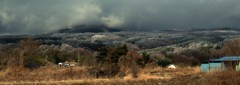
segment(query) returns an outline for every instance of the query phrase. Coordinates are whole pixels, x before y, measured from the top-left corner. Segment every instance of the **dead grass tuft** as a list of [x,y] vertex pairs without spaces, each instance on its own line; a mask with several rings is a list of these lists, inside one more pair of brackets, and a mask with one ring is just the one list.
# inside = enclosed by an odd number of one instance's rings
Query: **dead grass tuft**
[[204,79],[201,81],[203,81],[205,85],[214,85],[212,84],[217,85],[240,85],[240,80],[239,82],[240,78],[240,72],[232,71],[228,71],[224,72],[213,72],[215,73],[206,74],[204,75]]

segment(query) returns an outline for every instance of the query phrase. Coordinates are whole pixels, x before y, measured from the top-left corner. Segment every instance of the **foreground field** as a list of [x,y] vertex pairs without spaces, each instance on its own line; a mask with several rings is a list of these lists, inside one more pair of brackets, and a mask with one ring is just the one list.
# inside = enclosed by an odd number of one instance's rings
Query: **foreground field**
[[[12,70],[14,69],[9,69],[5,71],[1,72],[0,78],[2,82],[1,84],[72,84],[93,85],[143,85],[150,85],[175,84],[179,83],[178,79],[182,77],[186,77],[189,78],[187,79],[194,78],[199,81],[201,75],[199,67],[190,67],[173,69],[163,68],[160,67],[156,68],[150,68],[140,69],[140,71],[137,78],[133,78],[131,74],[126,74],[126,76],[122,77],[117,76],[112,78],[96,78],[88,76],[89,75],[84,72],[85,68],[85,67],[62,68],[56,67],[44,67],[35,70],[17,69],[16,68],[13,72]],[[199,82],[195,81],[189,80],[194,83],[198,83]],[[188,82],[190,81],[186,81],[184,82],[179,82],[183,84]],[[73,73],[75,73],[71,75],[69,72]],[[186,78],[184,79],[187,80]]]
[[83,85],[156,85],[167,84],[167,82],[165,81],[160,80],[156,79],[152,79],[140,80],[136,79],[138,80],[131,80],[115,79],[94,79],[92,80],[74,80],[58,81],[50,81],[34,82],[8,82],[0,83],[3,84],[38,84],[36,85],[43,84],[55,84],[60,85],[64,84],[77,85],[75,84],[80,85],[78,84]]
[[[89,77],[85,76],[88,74],[82,74],[82,76],[79,75],[82,73],[77,73],[72,76],[67,75],[65,70],[67,70],[70,68],[59,68],[57,70],[55,66],[54,68],[50,69],[42,68],[33,71],[29,70],[25,70],[22,75],[18,74],[18,76],[9,75],[9,73],[5,71],[6,72],[1,72],[0,79],[1,77],[1,82],[0,84],[20,84],[24,85],[28,84],[43,85],[50,85],[48,84],[57,85],[109,85],[239,85],[240,83],[240,73],[232,71],[222,72],[205,73],[205,74],[201,73],[199,67],[187,67],[174,69],[162,68],[151,68],[141,69],[141,72],[139,73],[137,78],[133,78],[131,74],[129,74],[123,77],[118,77],[118,76],[111,78],[99,78]],[[76,67],[72,68],[76,71],[76,69],[82,69],[82,71],[84,67]],[[37,71],[39,71],[44,71],[41,73]],[[63,72],[61,73],[58,72]]]

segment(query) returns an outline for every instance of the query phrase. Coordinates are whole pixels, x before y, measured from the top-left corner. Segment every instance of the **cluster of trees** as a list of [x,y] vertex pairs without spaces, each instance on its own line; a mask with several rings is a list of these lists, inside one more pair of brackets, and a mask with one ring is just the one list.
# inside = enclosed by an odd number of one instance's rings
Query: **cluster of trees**
[[15,67],[30,68],[32,69],[48,65],[55,65],[61,62],[69,61],[78,63],[80,65],[89,66],[89,73],[94,76],[99,77],[110,77],[118,75],[125,72],[130,71],[133,76],[136,78],[140,68],[145,68],[147,64],[155,63],[157,65],[164,67],[168,65],[173,63],[179,65],[187,65],[194,66],[198,65],[202,62],[211,59],[209,58],[214,58],[227,55],[231,56],[234,55],[234,56],[239,55],[240,51],[240,40],[231,40],[225,43],[223,48],[216,49],[212,48],[208,48],[191,50],[186,50],[180,53],[170,53],[160,52],[156,55],[151,54],[145,51],[140,53],[139,50],[131,50],[128,45],[122,45],[122,44],[111,46],[107,46],[99,48],[97,52],[90,51],[83,48],[75,48],[67,44],[62,44],[61,46],[57,45],[43,45],[38,41],[30,39],[23,40],[16,44],[0,45],[0,65],[1,69],[9,67]]
[[91,74],[97,77],[103,77],[101,76],[110,77],[115,76],[122,72],[125,72],[126,70],[130,70],[133,75],[133,76],[137,77],[137,74],[140,68],[144,68],[146,64],[153,62],[154,62],[154,60],[150,58],[150,54],[146,52],[140,53],[137,52],[139,51],[129,50],[129,47],[125,44],[126,45],[121,45],[107,46],[100,48],[99,49],[97,53],[92,51],[87,50],[82,48],[74,48],[71,46],[67,44],[62,44],[61,46],[55,45],[42,45],[39,41],[31,39],[25,39],[16,44],[2,45],[0,47],[0,59],[1,57],[0,63],[0,67],[4,68],[11,67],[29,68],[32,69],[42,67],[40,66],[54,65],[58,64],[60,62],[70,61],[71,62],[76,62],[80,65],[88,66],[90,74]]
[[[60,45],[62,46],[50,45],[43,45],[38,41],[31,39],[25,39],[27,40],[23,40],[16,44],[14,44],[4,45],[0,47],[0,56],[1,60],[0,61],[0,65],[2,68],[5,67],[13,66],[14,67],[22,67],[33,68],[37,68],[41,66],[50,65],[56,64],[60,62],[70,61],[79,62],[79,64],[83,64],[88,63],[86,64],[91,64],[94,62],[93,55],[94,53],[90,51],[86,50],[82,48],[73,48],[73,47],[66,44]],[[89,59],[87,62],[84,60]]]
[[212,56],[212,58],[217,58],[225,56],[240,56],[240,39],[232,39],[230,40],[229,40],[225,42],[223,47],[218,49],[210,49],[210,52]]
[[189,49],[184,51],[180,53],[175,53],[167,54],[163,53],[166,57],[171,59],[173,63],[180,65],[187,65],[194,66],[202,64],[200,63],[211,59],[214,59],[226,56],[240,56],[240,39],[230,39],[225,41],[223,46],[222,47],[216,46],[218,47],[203,47],[199,49]]

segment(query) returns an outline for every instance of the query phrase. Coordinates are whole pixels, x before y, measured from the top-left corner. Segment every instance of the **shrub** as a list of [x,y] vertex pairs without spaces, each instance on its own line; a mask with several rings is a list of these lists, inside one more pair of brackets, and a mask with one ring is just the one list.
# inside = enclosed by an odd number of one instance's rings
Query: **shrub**
[[165,58],[158,60],[157,62],[159,66],[166,67],[168,65],[172,64],[172,60],[169,58],[165,57]]
[[135,64],[131,66],[131,71],[133,78],[137,78],[138,76],[139,71],[140,71],[137,65]]
[[118,64],[121,68],[122,75],[123,73],[126,74],[131,74],[133,78],[137,78],[138,76],[139,70],[140,72],[139,65],[142,65],[143,62],[141,61],[143,60],[142,57],[138,52],[134,51],[128,51],[128,54],[125,56],[123,56],[119,59]]
[[55,63],[64,62],[68,60],[68,55],[64,54],[66,55],[61,55],[55,56],[54,55]]
[[58,49],[50,49],[52,48],[48,49],[48,50],[45,55],[46,57],[47,55],[47,60],[50,62],[52,62],[56,64],[58,64],[60,62],[64,62],[70,59],[68,59],[69,54],[65,53],[67,52],[62,52]]
[[124,46],[120,46],[106,47],[100,48],[99,51],[97,58],[96,56],[97,62],[98,63],[100,64],[98,65],[93,68],[93,72],[90,73],[94,73],[96,76],[97,77],[105,76],[110,77],[115,76],[120,70],[119,71],[120,67],[118,64],[119,61],[121,57],[127,54],[128,50],[126,45],[122,45]]
[[191,49],[187,50],[181,53],[181,55],[185,55],[189,57],[190,59],[192,57],[198,60],[198,62],[203,62],[209,60],[209,58],[212,56],[207,52],[206,52],[199,50],[191,50],[193,49],[189,50]]
[[47,61],[46,60],[43,56],[39,56],[37,57],[26,59],[25,59],[24,63],[24,67],[33,68],[35,68],[46,65]]
[[111,53],[111,57],[110,58],[112,63],[117,63],[120,57],[127,54],[128,51],[126,43],[125,45],[116,47],[114,51]]
[[117,65],[108,65],[104,64],[106,65],[97,65],[93,67],[88,69],[89,72],[91,76],[93,76],[97,78],[104,77],[108,77],[109,78],[114,76],[120,71],[120,67]]
[[82,48],[79,48],[74,51],[74,55],[75,57],[74,58],[75,62],[76,62],[80,65],[85,65],[90,66],[95,64],[96,62],[96,58],[93,54],[93,53],[89,51]]
[[147,63],[151,62],[150,58],[150,54],[146,52],[143,52],[142,55],[142,57],[137,59],[136,62],[139,66],[140,64],[143,69]]
[[240,51],[239,53],[240,49],[240,39],[234,39],[230,40],[224,43],[223,51],[224,55],[229,56],[235,56],[240,55]]
[[178,54],[173,54],[169,55],[166,55],[170,58],[171,58],[174,63],[182,66],[195,66],[200,64],[200,63],[199,59],[195,58],[196,57],[189,56]]
[[127,54],[128,50],[126,45],[122,45],[124,46],[120,46],[106,47],[100,48],[99,51],[98,56],[95,58],[97,58],[97,62],[102,63],[102,64],[105,63],[113,63],[111,64],[116,63],[118,63],[119,58],[122,56]]
[[[40,45],[40,42],[30,38],[29,39],[23,40],[18,43],[19,44],[19,48],[16,52],[19,54],[14,56],[18,56],[19,66],[22,67],[28,67],[28,64],[29,66],[30,67],[32,67],[33,64],[33,68],[34,67],[35,67],[34,63],[35,64],[33,60],[37,59],[37,54],[38,50],[37,50]],[[31,62],[32,64],[29,64]]]
[[108,56],[108,52],[110,51],[108,47],[103,47],[99,49],[98,56],[96,56],[97,61],[98,63],[102,63],[107,62],[106,60],[106,56]]

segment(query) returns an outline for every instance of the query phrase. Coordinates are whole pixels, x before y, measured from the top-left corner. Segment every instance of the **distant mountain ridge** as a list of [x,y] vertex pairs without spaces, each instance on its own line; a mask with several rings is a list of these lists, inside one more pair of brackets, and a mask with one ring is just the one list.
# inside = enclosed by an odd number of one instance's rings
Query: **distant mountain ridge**
[[76,26],[75,26],[71,28],[64,28],[57,31],[57,33],[80,33],[91,32],[95,33],[104,32],[118,32],[122,31],[118,28],[111,28],[104,25],[78,25]]
[[190,30],[201,31],[205,31],[205,30],[209,31],[218,30],[229,30],[240,31],[240,28],[236,28],[228,27],[223,27],[221,28],[214,28],[210,29],[206,28],[199,29],[201,28],[197,29],[188,29]]
[[[135,45],[141,48],[142,49],[149,49],[167,47],[172,47],[181,49],[181,47],[187,48],[191,48],[205,46],[223,46],[224,42],[230,39],[239,38],[240,34],[240,32],[238,28],[234,28],[204,29],[194,30],[196,29],[182,30],[177,30],[179,29],[156,31],[148,32],[128,31],[120,30],[116,28],[110,28],[103,25],[85,25],[83,26],[77,26],[69,28],[62,29],[57,32],[50,33],[48,34],[26,35],[0,35],[0,45],[3,44],[12,44],[17,43],[22,40],[30,37],[36,40],[39,40],[41,43],[51,45],[55,45],[68,44],[74,47],[82,47],[87,48],[93,50],[98,50],[98,48],[102,46],[107,46],[122,43],[130,43]],[[119,28],[122,29],[127,29],[125,28]]]

